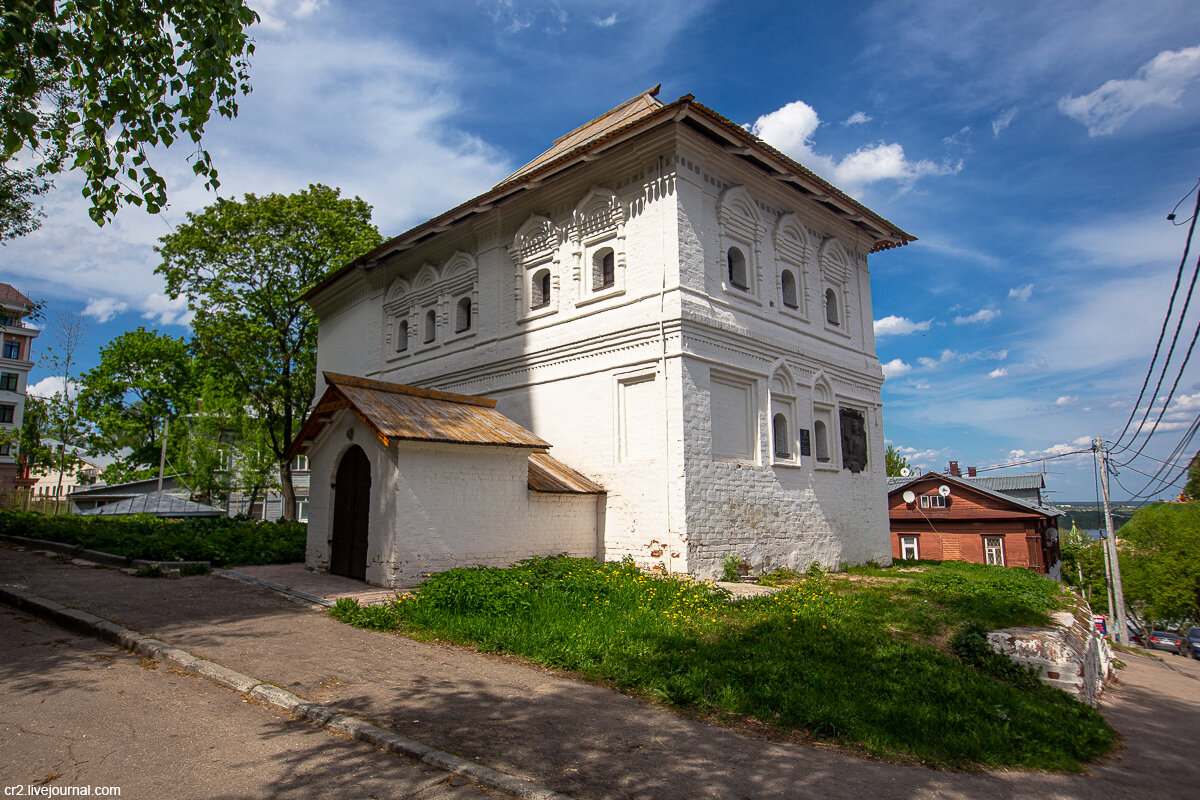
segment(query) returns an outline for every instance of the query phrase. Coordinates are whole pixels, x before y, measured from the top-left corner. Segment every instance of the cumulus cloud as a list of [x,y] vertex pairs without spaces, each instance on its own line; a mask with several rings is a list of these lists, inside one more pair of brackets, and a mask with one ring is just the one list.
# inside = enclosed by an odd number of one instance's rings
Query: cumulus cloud
[[89,301],[83,312],[83,316],[95,318],[98,323],[102,324],[107,322],[117,315],[127,310],[129,304],[113,298],[97,298]]
[[597,17],[593,20],[595,25],[602,28],[608,28],[614,26],[618,21],[618,16],[615,11],[606,17],[602,18]]
[[1001,367],[995,369],[988,373],[988,378],[994,379],[997,378],[1004,377],[1008,375],[1008,369]]
[[1200,45],[1175,51],[1164,50],[1140,68],[1134,78],[1109,80],[1097,89],[1082,96],[1067,95],[1060,99],[1058,106],[1060,112],[1087,126],[1089,136],[1110,135],[1140,109],[1154,106],[1178,108],[1181,95],[1200,75]]
[[912,371],[912,366],[904,362],[900,358],[896,358],[882,365],[884,377],[888,379],[902,376]]
[[1001,112],[992,122],[992,129],[994,137],[998,138],[1001,132],[1005,130],[1011,124],[1017,113],[1017,107],[1011,107]]
[[953,361],[963,362],[987,360],[1004,361],[1008,356],[1008,350],[980,350],[967,353],[962,353],[949,349],[944,349],[937,358],[925,357],[918,358],[918,364],[925,369],[932,369]]
[[1078,400],[1078,396],[1064,395],[1057,398],[1055,402],[1055,405],[1060,407],[1074,404]]
[[909,318],[890,315],[874,322],[874,332],[877,337],[896,335],[907,335],[916,332],[929,330],[933,319],[915,323]]
[[958,325],[988,323],[999,317],[1001,312],[995,309],[981,309],[973,314],[966,316],[955,316],[954,323]]
[[161,293],[154,293],[147,297],[142,305],[143,318],[150,320],[156,320],[165,325],[189,326],[194,317],[194,313],[187,306],[186,298],[181,297],[172,299]]
[[1017,287],[1011,288],[1008,293],[1008,298],[1015,299],[1025,302],[1030,299],[1034,286],[1033,282]]
[[[49,376],[27,387],[27,394],[41,398],[48,399],[57,394],[61,394],[66,384],[61,376]],[[76,381],[70,381],[70,392],[72,396],[77,394],[80,387]]]
[[310,17],[325,4],[321,0],[258,0],[253,4],[260,17],[259,26],[272,31],[281,31],[287,27],[289,19],[305,19]]
[[814,150],[813,137],[821,123],[818,113],[804,101],[795,101],[760,117],[749,128],[755,135],[826,177],[843,189],[853,193],[879,181],[894,180],[906,188],[922,176],[955,174],[962,169],[962,163],[940,165],[928,160],[909,161],[901,144],[880,142],[863,147],[839,160]]
[[872,117],[862,111],[856,111],[841,123],[846,126],[863,124],[872,121]]
[[[1081,436],[1068,443],[1059,443],[1040,450],[1013,449],[1009,453],[1010,460],[1021,460],[1054,457],[1069,454],[1076,454],[1072,457],[1083,458],[1090,454],[1091,438],[1087,436]],[[1085,452],[1079,454],[1081,450]]]

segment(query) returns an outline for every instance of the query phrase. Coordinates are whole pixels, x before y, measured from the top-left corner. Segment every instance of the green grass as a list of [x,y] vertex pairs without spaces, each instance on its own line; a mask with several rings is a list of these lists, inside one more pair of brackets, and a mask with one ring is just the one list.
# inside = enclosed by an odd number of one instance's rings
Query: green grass
[[58,542],[132,558],[160,561],[208,561],[217,566],[298,562],[305,557],[306,524],[293,522],[260,522],[222,518],[170,520],[144,515],[124,517],[72,516],[48,516],[31,512],[0,512],[0,533]]
[[1096,711],[1037,680],[1005,658],[993,659],[978,647],[982,629],[1044,622],[1061,597],[1058,586],[1027,571],[962,564],[925,565],[916,573],[877,569],[864,576],[779,575],[788,586],[774,595],[729,602],[728,594],[704,582],[644,575],[630,564],[559,558],[530,560],[508,569],[465,568],[432,576],[411,596],[372,608],[341,600],[331,613],[350,624],[473,645],[481,650],[514,653],[548,667],[567,670],[699,715],[729,721],[750,718],[868,754],[953,768],[1015,767],[1074,771],[1111,749],[1115,737]]

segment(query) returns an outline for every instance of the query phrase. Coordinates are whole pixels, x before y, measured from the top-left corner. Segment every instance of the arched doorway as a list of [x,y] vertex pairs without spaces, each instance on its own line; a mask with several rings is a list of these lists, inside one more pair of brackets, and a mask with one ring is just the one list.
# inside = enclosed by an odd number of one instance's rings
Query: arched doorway
[[333,524],[330,559],[330,572],[365,581],[367,557],[371,479],[369,460],[361,447],[354,445],[344,454],[338,467],[335,480]]

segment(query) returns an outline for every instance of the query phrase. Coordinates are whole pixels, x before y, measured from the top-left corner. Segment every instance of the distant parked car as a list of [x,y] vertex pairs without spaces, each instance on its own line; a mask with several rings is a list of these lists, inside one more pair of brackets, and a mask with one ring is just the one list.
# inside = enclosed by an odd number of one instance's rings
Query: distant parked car
[[1182,644],[1184,640],[1179,636],[1173,633],[1161,631],[1152,631],[1149,636],[1147,645],[1151,649],[1164,650],[1179,655],[1184,654],[1182,650]]
[[1200,627],[1190,627],[1187,632],[1187,646],[1189,647],[1191,656],[1196,659],[1200,659]]

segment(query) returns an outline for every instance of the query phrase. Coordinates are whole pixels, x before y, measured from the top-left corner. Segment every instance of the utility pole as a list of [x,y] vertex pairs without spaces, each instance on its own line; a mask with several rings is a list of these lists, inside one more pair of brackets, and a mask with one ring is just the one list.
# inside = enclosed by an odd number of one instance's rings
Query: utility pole
[[1117,628],[1117,642],[1122,645],[1129,646],[1128,631],[1126,624],[1124,601],[1116,536],[1112,520],[1108,473],[1108,455],[1101,438],[1096,436],[1093,442],[1100,456],[1100,476],[1103,495],[1109,557],[1111,562],[1112,590],[1113,594],[1111,607],[1114,611]]
[[164,417],[164,421],[161,447],[160,454],[160,460],[157,485],[157,491],[162,493],[166,455],[169,419],[169,415]]

